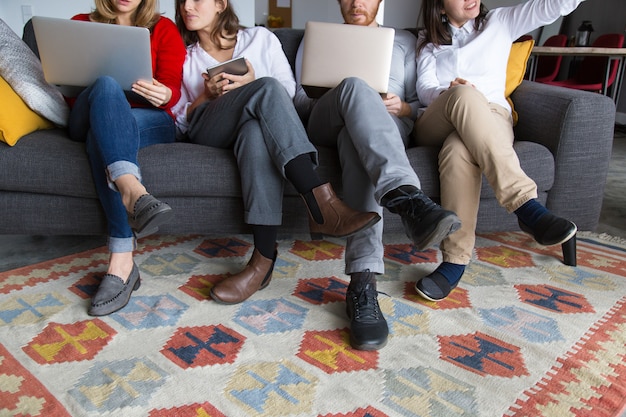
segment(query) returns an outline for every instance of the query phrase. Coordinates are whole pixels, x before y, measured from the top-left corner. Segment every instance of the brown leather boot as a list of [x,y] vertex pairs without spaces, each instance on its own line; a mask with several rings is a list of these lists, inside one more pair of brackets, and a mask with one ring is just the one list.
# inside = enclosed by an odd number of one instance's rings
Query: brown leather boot
[[[372,226],[382,219],[376,212],[360,212],[352,209],[345,204],[335,193],[330,183],[326,183],[312,189],[312,193],[315,199],[324,220],[320,225],[314,218],[309,207],[309,222],[311,239],[316,240],[322,239],[324,235],[335,237],[346,237]],[[306,205],[306,198],[302,197]]]
[[272,275],[273,269],[277,255],[276,251],[273,259],[265,258],[256,248],[251,258],[245,268],[240,272],[225,279],[214,286],[209,293],[212,299],[221,304],[236,304],[244,301],[257,291],[263,289],[269,285]]

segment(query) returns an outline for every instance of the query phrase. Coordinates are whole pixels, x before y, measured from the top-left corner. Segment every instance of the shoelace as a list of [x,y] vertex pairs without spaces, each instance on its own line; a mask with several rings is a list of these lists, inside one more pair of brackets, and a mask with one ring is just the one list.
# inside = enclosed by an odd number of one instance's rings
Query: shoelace
[[[386,202],[385,206],[392,211],[399,211],[398,208],[403,208],[406,212],[412,216],[414,216],[418,213],[425,213],[436,207],[436,204],[431,200],[425,197],[425,195],[419,190],[409,194],[399,189],[397,190],[404,194],[393,198]],[[409,204],[409,208],[401,207],[408,202]]]
[[354,307],[354,316],[355,320],[364,321],[379,321],[382,317],[377,298],[378,294],[383,294],[389,296],[386,293],[371,289],[367,284],[362,291],[356,295],[352,296]]

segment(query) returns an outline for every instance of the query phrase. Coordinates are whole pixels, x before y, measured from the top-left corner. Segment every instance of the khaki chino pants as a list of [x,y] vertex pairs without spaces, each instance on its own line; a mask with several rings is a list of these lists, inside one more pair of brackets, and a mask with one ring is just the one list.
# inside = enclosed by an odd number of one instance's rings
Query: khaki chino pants
[[462,227],[443,241],[441,247],[444,261],[459,264],[468,264],[471,258],[475,242],[475,234],[483,173],[493,189],[497,200],[508,212],[512,212],[529,200],[537,197],[537,188],[535,182],[527,176],[521,168],[519,160],[513,148],[513,130],[510,112],[502,106],[488,102],[485,96],[472,86],[463,85],[451,88],[439,96],[416,121],[414,129],[414,139],[418,145],[441,146],[439,161],[441,206],[446,209],[454,211],[462,221]]

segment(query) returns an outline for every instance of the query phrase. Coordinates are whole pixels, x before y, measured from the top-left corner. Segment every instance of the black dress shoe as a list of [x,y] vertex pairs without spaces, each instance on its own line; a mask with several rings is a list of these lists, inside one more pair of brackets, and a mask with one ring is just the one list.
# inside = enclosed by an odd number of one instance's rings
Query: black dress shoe
[[450,293],[457,286],[458,282],[452,285],[449,282],[443,275],[438,272],[434,272],[417,281],[415,288],[418,294],[431,301],[439,301],[445,299]]
[[572,222],[548,212],[541,216],[533,228],[530,227],[518,219],[518,223],[521,230],[533,236],[536,241],[542,245],[547,245],[545,246],[561,244],[572,238],[577,233],[577,226]]
[[368,351],[376,350],[380,349],[386,345],[389,332],[387,323],[380,309],[377,298],[378,293],[376,289],[375,274],[368,271],[360,274],[368,274],[366,278],[362,278],[359,282],[353,283],[349,286],[346,295],[346,304],[347,314],[350,319],[350,344],[354,349]]
[[417,250],[422,251],[438,244],[449,235],[453,233],[461,227],[461,222],[454,212],[446,210],[434,202],[419,189],[412,186],[402,186],[384,195],[382,202],[384,206],[392,212],[400,215],[408,238],[412,240]]

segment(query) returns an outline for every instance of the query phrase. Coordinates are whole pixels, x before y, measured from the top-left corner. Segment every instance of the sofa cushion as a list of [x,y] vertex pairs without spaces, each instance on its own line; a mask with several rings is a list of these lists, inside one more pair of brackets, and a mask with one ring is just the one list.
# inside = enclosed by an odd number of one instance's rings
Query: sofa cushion
[[39,129],[51,128],[55,126],[49,121],[31,110],[22,99],[2,77],[0,77],[0,95],[3,101],[0,110],[0,140],[12,146],[23,136]]
[[507,69],[505,91],[505,97],[511,107],[513,122],[515,126],[518,121],[518,115],[514,108],[514,104],[510,98],[511,95],[524,79],[527,63],[534,44],[534,39],[521,42],[513,42],[508,60]]
[[12,87],[30,108],[40,115],[60,126],[66,126],[69,114],[69,108],[60,92],[45,81],[40,61],[27,45],[19,38],[5,22],[0,19],[0,74]]

